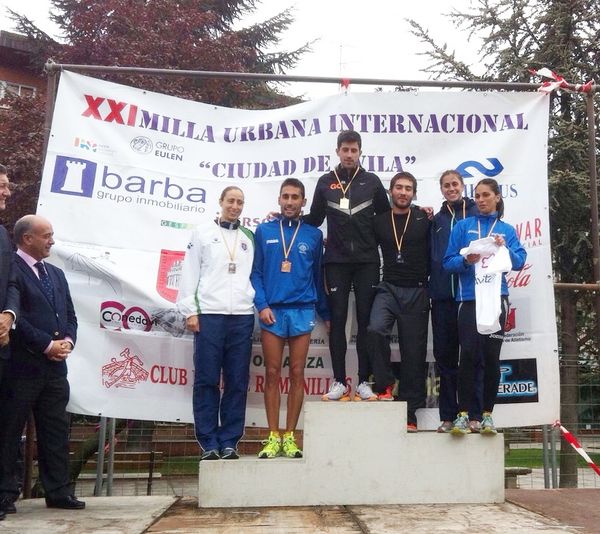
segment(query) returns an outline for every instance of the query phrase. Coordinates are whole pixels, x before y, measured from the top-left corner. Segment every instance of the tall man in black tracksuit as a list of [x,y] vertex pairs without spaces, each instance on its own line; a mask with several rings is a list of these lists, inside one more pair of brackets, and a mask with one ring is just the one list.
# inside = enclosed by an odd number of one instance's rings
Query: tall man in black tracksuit
[[417,189],[416,179],[409,172],[400,172],[393,177],[390,184],[390,193],[392,201],[392,212],[377,215],[374,220],[375,236],[381,248],[383,257],[383,281],[379,284],[371,312],[368,330],[374,370],[376,390],[383,391],[378,400],[394,400],[391,392],[395,379],[391,368],[389,338],[395,322],[397,322],[400,354],[399,399],[407,402],[407,431],[417,432],[416,409],[425,407],[426,393],[426,358],[429,312],[428,278],[430,261],[430,222],[423,210],[411,205]]
[[331,313],[330,350],[335,381],[322,400],[350,400],[350,387],[346,383],[346,371],[345,360],[347,345],[345,330],[350,289],[354,288],[358,328],[356,345],[358,356],[358,384],[355,391],[355,400],[376,400],[376,396],[367,382],[371,369],[366,338],[366,331],[375,288],[379,282],[379,256],[371,222],[376,214],[389,212],[390,206],[386,192],[379,178],[360,167],[359,160],[361,153],[361,137],[356,131],[343,131],[338,135],[336,152],[341,162],[335,169],[321,177],[316,186],[309,214],[303,217],[306,223],[319,227],[327,217],[327,242],[324,257],[326,285]]

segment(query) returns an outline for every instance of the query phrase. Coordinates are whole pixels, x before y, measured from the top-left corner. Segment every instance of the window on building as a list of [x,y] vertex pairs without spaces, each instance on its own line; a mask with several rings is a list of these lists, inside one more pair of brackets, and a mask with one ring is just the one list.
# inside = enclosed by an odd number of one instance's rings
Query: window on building
[[3,98],[7,94],[13,94],[21,96],[34,96],[36,93],[36,88],[32,86],[5,81],[0,81],[0,98]]

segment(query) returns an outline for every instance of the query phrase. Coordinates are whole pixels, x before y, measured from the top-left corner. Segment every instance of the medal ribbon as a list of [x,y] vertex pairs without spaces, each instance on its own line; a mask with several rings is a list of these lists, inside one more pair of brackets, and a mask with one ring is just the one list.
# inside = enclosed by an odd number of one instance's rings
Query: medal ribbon
[[[498,221],[497,217],[494,222],[488,232],[486,237],[489,237],[491,234],[495,226]],[[479,217],[477,221],[478,229],[478,238],[481,239],[481,230]]]
[[333,170],[334,174],[342,192],[342,198],[347,198],[346,193],[350,187],[351,184],[354,179],[358,173],[360,169],[360,165],[358,165],[356,170],[354,174],[350,180],[346,188],[344,188],[340,180],[335,168]]
[[397,247],[398,253],[402,252],[401,251],[403,240],[405,234],[408,226],[412,210],[409,209],[404,227],[402,234],[398,240],[398,238],[393,210],[390,210],[393,230],[394,235]]
[[280,219],[280,231],[284,256],[284,261],[288,261],[288,257],[290,252],[299,230],[302,221],[299,220],[296,228],[293,234],[292,239],[289,245],[286,250],[286,243],[283,230],[283,225]]
[[239,227],[237,228],[235,233],[235,237],[232,250],[227,242],[225,235],[221,226],[221,219],[219,216],[218,222],[218,226],[225,246],[230,259],[230,263],[234,263],[237,249],[237,245],[239,233]]

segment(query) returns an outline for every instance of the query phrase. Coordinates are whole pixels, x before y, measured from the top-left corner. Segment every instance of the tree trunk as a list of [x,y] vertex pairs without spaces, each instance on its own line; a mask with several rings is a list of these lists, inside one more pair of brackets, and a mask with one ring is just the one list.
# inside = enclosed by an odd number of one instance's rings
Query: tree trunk
[[[576,331],[576,311],[577,297],[573,291],[562,290],[560,294],[560,301],[562,364],[560,368],[561,414],[561,423],[573,433],[578,433],[578,385],[579,381],[578,356],[578,347]],[[577,454],[566,441],[562,438],[560,456],[560,488],[576,488],[578,483],[577,468]]]

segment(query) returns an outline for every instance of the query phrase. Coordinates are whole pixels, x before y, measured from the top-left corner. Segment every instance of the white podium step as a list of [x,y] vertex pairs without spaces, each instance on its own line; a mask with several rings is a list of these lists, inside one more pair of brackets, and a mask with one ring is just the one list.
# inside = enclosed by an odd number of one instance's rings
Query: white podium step
[[492,437],[475,434],[459,437],[432,432],[406,433],[406,404],[402,402],[347,402],[343,403],[307,402],[304,406],[304,459],[262,459],[247,457],[237,460],[204,461],[199,464],[199,507],[237,507],[270,506],[467,503],[496,503],[504,501],[504,440],[501,434]]

